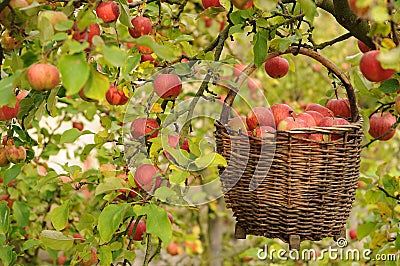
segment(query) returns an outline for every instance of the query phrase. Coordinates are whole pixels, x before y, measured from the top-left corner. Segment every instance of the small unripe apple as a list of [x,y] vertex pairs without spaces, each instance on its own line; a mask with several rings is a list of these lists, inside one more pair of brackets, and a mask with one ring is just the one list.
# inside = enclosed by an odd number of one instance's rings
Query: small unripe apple
[[367,14],[369,10],[369,6],[360,7],[357,5],[357,1],[359,0],[348,0],[348,3],[351,10],[358,16],[362,18],[364,18]]
[[[369,120],[370,124],[369,134],[374,138],[378,138],[381,140],[383,141],[391,139],[394,135],[396,131],[396,129],[391,129],[392,125],[396,123],[396,118],[391,114],[387,112],[383,112],[385,113],[376,113],[371,116]],[[379,138],[381,136],[387,133],[388,131],[389,133],[388,134],[381,138]]]
[[122,90],[118,90],[115,86],[111,84],[109,88],[106,93],[106,100],[112,105],[123,105],[127,103],[129,99],[124,93]]
[[250,130],[251,131],[260,126],[268,126],[275,127],[274,117],[273,114],[269,108],[261,107],[255,107],[247,114],[246,119],[246,123],[249,131]]
[[133,222],[129,225],[129,229],[127,233],[127,234],[129,238],[132,234],[133,233],[133,240],[138,241],[142,241],[143,239],[143,233],[147,232],[146,231],[146,222],[142,220],[140,220],[137,225],[136,230],[133,232],[132,232],[134,229],[135,221],[131,221]]
[[275,104],[270,107],[270,109],[273,115],[275,123],[275,126],[278,127],[279,123],[284,119],[293,115],[295,115],[295,113],[292,107],[286,104]]
[[231,0],[231,2],[236,8],[244,10],[248,9],[254,6],[253,0]]
[[37,63],[29,67],[28,74],[27,72],[28,81],[32,88],[38,91],[50,90],[54,88],[59,84],[60,80],[60,74],[58,70],[55,66],[49,64]]
[[280,78],[284,76],[288,73],[289,69],[289,65],[288,61],[284,58],[279,56],[266,60],[265,65],[265,70],[268,75],[273,78]]
[[52,24],[53,29],[55,29],[55,26],[61,21],[66,21],[68,20],[68,16],[64,13],[59,11],[47,10],[43,11],[41,11],[38,16],[38,24],[42,22],[40,21],[44,19],[42,18],[47,18],[50,22],[51,26]]
[[343,117],[345,118],[349,118],[351,117],[350,104],[348,99],[346,98],[340,98],[338,99],[331,99],[327,102],[326,107],[332,111],[335,116]]
[[6,148],[6,156],[9,161],[16,164],[16,163],[20,163],[26,160],[26,149],[22,146],[17,147],[13,146]]
[[143,164],[137,168],[135,173],[134,176],[134,181],[136,185],[136,186],[145,191],[149,192],[154,190],[158,188],[161,183],[160,172],[160,170],[155,166],[151,164]]
[[73,128],[75,128],[79,130],[80,131],[81,131],[85,128],[84,127],[83,123],[79,122],[73,122]]
[[395,71],[392,69],[383,69],[378,59],[380,52],[379,50],[373,50],[363,54],[363,55],[360,62],[360,70],[366,79],[372,82],[381,82],[391,78],[393,75]]
[[6,152],[6,148],[2,147],[0,147],[0,167],[2,167],[6,166],[10,163],[8,159],[7,160]]
[[158,136],[158,130],[159,126],[158,122],[154,119],[150,118],[136,118],[138,119],[134,120],[131,126],[131,134],[133,138],[139,138],[152,132],[154,132],[152,134],[148,136],[148,139],[150,139]]
[[357,43],[359,50],[363,53],[365,53],[372,50],[371,48],[361,41],[359,40],[358,39]]
[[308,105],[305,111],[314,111],[318,112],[324,116],[325,117],[334,117],[334,113],[329,109],[328,108],[323,106],[319,104],[311,103],[313,104]]
[[100,28],[98,24],[93,24],[86,28],[81,31],[79,30],[76,21],[73,27],[74,30],[73,39],[78,41],[81,42],[87,41],[91,46],[92,44],[92,40],[94,36],[100,36],[101,33]]
[[153,26],[151,21],[149,18],[141,16],[140,16],[133,18],[131,22],[133,27],[134,28],[128,28],[128,30],[130,34],[133,38],[137,38],[141,36],[150,34],[151,31]]
[[174,74],[160,74],[154,79],[153,84],[153,88],[157,95],[163,99],[174,99],[180,94],[182,87],[182,82],[180,78],[180,77]]
[[103,22],[107,23],[109,22],[113,22],[117,20],[120,14],[120,12],[119,7],[117,3],[113,1],[109,1],[105,2],[102,2],[97,6],[96,11],[97,16],[103,20]]
[[219,0],[202,0],[202,4],[205,9],[209,8],[210,7],[222,7],[222,6]]
[[349,231],[349,236],[352,240],[356,240],[357,238],[356,229],[354,228]]

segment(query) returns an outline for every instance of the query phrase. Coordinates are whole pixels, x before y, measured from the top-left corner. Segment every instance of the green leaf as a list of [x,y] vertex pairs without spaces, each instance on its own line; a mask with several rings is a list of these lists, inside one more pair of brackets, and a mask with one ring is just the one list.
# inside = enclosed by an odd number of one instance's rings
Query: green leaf
[[229,36],[235,34],[235,33],[239,33],[243,32],[242,26],[244,25],[238,24],[240,25],[235,25],[230,28],[229,30],[229,34],[228,34]]
[[194,40],[193,36],[189,35],[180,35],[174,40],[176,44],[177,43],[187,41],[192,41]]
[[122,50],[116,46],[103,46],[103,52],[104,58],[107,62],[116,67],[118,67],[123,66],[126,60],[127,56],[125,51],[123,50]]
[[368,190],[365,194],[365,199],[367,203],[372,204],[376,203],[379,199],[381,195],[381,192],[377,190]]
[[80,217],[79,224],[78,222],[77,226],[76,226],[79,231],[90,228],[94,225],[95,219],[93,215],[87,213],[83,213]]
[[50,91],[50,94],[47,100],[47,104],[46,104],[48,113],[51,113],[52,117],[56,117],[57,113],[55,112],[56,110],[55,105],[57,102],[57,95],[60,88],[61,87],[58,87]]
[[129,12],[129,7],[120,0],[118,0],[120,8],[120,13],[119,20],[121,23],[122,24],[129,28],[133,27],[132,26],[130,17]]
[[167,61],[172,61],[176,60],[180,53],[179,49],[170,46],[164,45],[159,44],[154,42],[152,38],[149,36],[145,35],[140,37],[135,40],[136,43],[143,46],[149,47],[155,52],[158,57]]
[[381,63],[383,68],[386,69],[395,69],[398,73],[400,70],[400,60],[398,60],[400,57],[400,46],[399,46],[395,48],[390,50],[390,51],[381,52],[378,57],[378,58]]
[[105,207],[103,211],[101,213],[98,219],[98,231],[99,229],[100,238],[103,242],[107,242],[111,240],[113,235],[119,227],[123,219],[127,206],[126,204],[120,205],[112,204],[114,205],[109,205]]
[[40,40],[42,44],[50,40],[54,34],[54,30],[52,25],[50,21],[47,17],[43,16],[41,16],[39,20],[38,27],[38,28],[40,32]]
[[384,23],[388,20],[390,20],[390,19],[387,8],[386,6],[382,6],[376,5],[377,6],[372,6],[370,13],[371,17],[374,21]]
[[102,74],[93,68],[91,68],[90,75],[84,89],[84,93],[88,98],[102,101],[105,100],[105,95],[110,85],[109,81],[107,76]]
[[356,231],[357,236],[359,240],[360,240],[371,233],[372,232],[374,232],[376,225],[376,223],[374,222],[367,222],[369,223],[361,224],[359,225]]
[[83,51],[89,47],[89,43],[87,42],[81,43],[75,40],[66,40],[63,47],[64,50],[68,51],[69,54],[75,54],[83,52],[85,52]]
[[91,134],[93,133],[87,130],[81,131],[75,128],[71,128],[63,132],[60,139],[60,144],[68,143],[72,143],[76,141],[80,136],[87,134]]
[[56,250],[66,250],[72,248],[74,241],[73,237],[64,235],[60,232],[52,230],[43,230],[40,235],[40,239],[43,244],[47,247]]
[[4,184],[7,185],[12,181],[16,179],[16,178],[21,172],[22,167],[26,164],[22,163],[20,164],[16,164],[14,165],[10,168],[5,171],[4,176]]
[[0,202],[0,234],[4,234],[8,232],[10,223],[10,210],[8,207],[5,202]]
[[41,243],[41,241],[37,239],[29,239],[23,243],[22,250],[24,251],[29,249],[38,247]]
[[72,27],[74,23],[74,21],[70,20],[65,20],[67,21],[62,20],[60,21],[56,24],[54,28],[56,29],[54,30],[61,31],[66,31],[72,28]]
[[51,211],[50,216],[51,221],[53,226],[56,230],[60,230],[64,229],[66,225],[68,220],[69,210],[69,205],[70,201],[68,200],[62,204],[62,205],[55,208]]
[[21,71],[17,71],[15,74],[0,80],[0,106],[8,105],[10,103],[15,103],[16,98],[13,92],[15,85],[14,87],[14,82],[20,77]]
[[111,265],[113,261],[112,254],[110,246],[108,246],[104,245],[100,247],[99,254],[100,265]]
[[172,228],[166,212],[163,208],[153,204],[149,204],[139,208],[134,208],[137,215],[147,215],[146,222],[146,229],[147,233],[156,235],[163,241],[166,246],[171,242],[172,236]]
[[397,92],[399,89],[400,88],[399,81],[395,79],[390,79],[385,81],[380,84],[379,89],[384,93],[397,93]]
[[104,183],[99,184],[96,188],[95,194],[96,196],[105,193],[121,189],[128,188],[128,186],[125,181],[124,182],[121,178],[111,177],[105,179]]
[[174,191],[170,188],[166,186],[162,186],[155,190],[154,197],[164,202],[170,202],[176,199],[177,199],[177,195],[175,191]]
[[190,175],[190,173],[186,171],[177,170],[173,170],[170,175],[169,178],[170,182],[174,184],[180,184],[184,182]]
[[16,201],[13,205],[13,217],[14,217],[16,221],[18,226],[23,227],[28,226],[30,223],[29,218],[31,210],[29,206],[25,203],[20,201]]
[[256,33],[253,40],[254,44],[253,50],[254,54],[254,62],[257,67],[260,67],[264,62],[266,58],[267,54],[267,42],[269,34],[270,33],[266,30],[260,30],[260,31]]
[[313,21],[316,15],[317,15],[316,6],[315,2],[312,0],[299,0],[299,2],[307,20],[311,22],[312,25],[313,23]]
[[16,259],[17,255],[15,251],[13,251],[15,247],[11,245],[9,246],[0,246],[0,260],[2,263],[2,265],[7,266],[13,265]]
[[85,56],[82,52],[78,54],[68,55],[63,55],[59,60],[58,64],[58,68],[61,74],[61,79],[63,84],[67,91],[67,94],[71,95],[78,93],[80,89],[84,86],[89,77],[90,69],[89,65],[86,61]]

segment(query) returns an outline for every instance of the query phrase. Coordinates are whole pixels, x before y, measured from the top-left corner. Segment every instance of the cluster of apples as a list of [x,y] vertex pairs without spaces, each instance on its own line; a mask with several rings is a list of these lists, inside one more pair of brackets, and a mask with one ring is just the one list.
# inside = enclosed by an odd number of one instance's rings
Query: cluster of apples
[[26,160],[26,151],[25,147],[21,146],[16,147],[14,144],[14,140],[13,139],[6,136],[6,137],[3,138],[2,143],[0,146],[0,167],[8,166],[11,162],[15,164],[20,163]]
[[[329,100],[325,106],[313,103],[308,105],[304,112],[297,114],[292,107],[286,104],[277,104],[273,105],[269,108],[263,107],[255,107],[245,116],[234,117],[228,122],[228,126],[232,129],[248,136],[262,137],[274,137],[277,130],[281,131],[301,128],[324,127],[331,127],[350,124],[345,118],[350,118],[351,114],[348,99],[343,98]],[[323,134],[296,134],[296,136],[317,141],[325,141]],[[332,135],[330,140],[334,140],[340,137]]]

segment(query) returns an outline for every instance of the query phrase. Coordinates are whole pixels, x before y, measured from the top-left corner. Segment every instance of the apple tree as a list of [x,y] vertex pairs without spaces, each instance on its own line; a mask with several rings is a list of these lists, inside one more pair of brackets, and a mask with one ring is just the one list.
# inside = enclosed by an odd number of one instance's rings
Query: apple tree
[[[232,237],[234,223],[229,210],[225,208],[218,182],[218,167],[227,165],[225,159],[216,153],[213,140],[214,120],[218,118],[227,93],[242,73],[251,76],[240,88],[240,96],[232,103],[236,113],[246,116],[252,107],[269,104],[286,103],[301,113],[310,102],[318,103],[343,116],[348,105],[339,81],[316,62],[295,53],[283,55],[265,63],[269,52],[283,53],[289,48],[306,48],[323,54],[342,68],[350,77],[355,88],[365,131],[359,187],[349,223],[351,247],[370,248],[373,254],[395,254],[400,248],[399,220],[400,216],[399,137],[395,130],[400,122],[400,61],[399,30],[400,18],[398,1],[330,0],[270,1],[254,0],[133,0],[99,1],[37,0],[3,0],[0,4],[0,135],[0,258],[3,265],[147,265],[152,262],[166,264],[238,265],[257,262],[257,250],[267,244],[276,248],[286,248],[285,244],[277,240],[255,237],[239,242]],[[327,240],[315,243],[308,241],[302,246],[319,250],[331,244]],[[251,134],[262,137],[261,125],[256,123]],[[240,129],[244,119],[232,122]],[[333,262],[324,256],[324,263]],[[271,259],[278,264],[287,262]]]

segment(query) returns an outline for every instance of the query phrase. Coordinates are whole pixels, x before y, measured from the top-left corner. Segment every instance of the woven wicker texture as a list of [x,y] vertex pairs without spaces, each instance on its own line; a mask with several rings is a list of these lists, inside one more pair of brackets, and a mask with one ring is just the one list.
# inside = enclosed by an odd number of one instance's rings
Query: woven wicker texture
[[[312,240],[317,241],[327,237],[339,236],[349,216],[355,196],[359,173],[361,146],[361,141],[363,136],[362,121],[354,107],[356,106],[355,97],[349,97],[353,107],[353,118],[350,125],[331,127],[319,127],[286,131],[278,131],[275,137],[267,138],[249,137],[238,132],[231,131],[219,121],[215,122],[216,129],[215,133],[217,152],[227,159],[229,167],[220,169],[220,176],[227,206],[232,209],[237,221],[237,226],[247,234],[276,238],[289,242],[290,235],[299,235],[301,240]],[[307,138],[311,134],[323,134],[325,141],[314,141]],[[345,76],[341,72],[347,91],[353,92],[351,85]],[[226,117],[222,117],[221,121],[227,121]],[[329,63],[330,68],[335,65]],[[333,135],[335,140],[330,140]],[[334,71],[339,72],[336,67]]]

